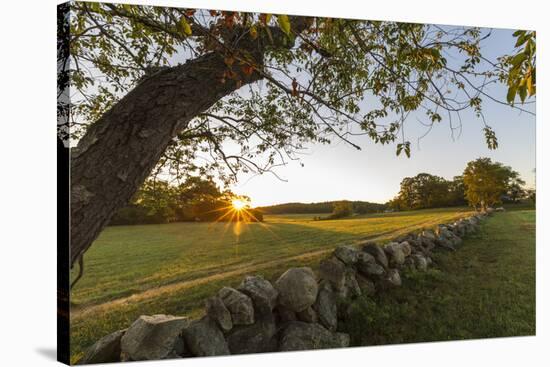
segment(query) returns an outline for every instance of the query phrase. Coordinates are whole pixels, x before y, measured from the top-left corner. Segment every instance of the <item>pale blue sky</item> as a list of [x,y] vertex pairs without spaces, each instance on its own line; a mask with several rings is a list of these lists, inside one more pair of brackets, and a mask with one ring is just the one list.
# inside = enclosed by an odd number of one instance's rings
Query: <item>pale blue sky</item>
[[[342,142],[337,142],[330,145],[311,145],[306,155],[302,157],[303,168],[298,162],[290,162],[287,166],[278,168],[276,172],[288,181],[283,182],[268,174],[250,178],[244,177],[232,188],[236,193],[250,195],[253,207],[286,202],[311,202],[346,199],[384,202],[390,199],[398,192],[400,181],[407,176],[413,176],[421,172],[432,173],[449,179],[456,175],[461,174],[467,162],[480,157],[489,157],[510,166],[521,174],[529,187],[534,187],[535,149],[535,117],[496,103],[486,102],[484,108],[486,120],[495,131],[499,140],[499,149],[492,151],[487,148],[482,129],[482,122],[469,111],[462,113],[462,135],[453,141],[448,123],[444,122],[434,128],[418,145],[416,139],[425,133],[425,128],[417,122],[415,116],[410,116],[405,125],[412,145],[411,158],[395,156],[395,145],[379,146],[364,136],[353,140],[363,148],[360,152]],[[489,58],[511,52],[513,45],[512,30],[493,30],[493,34],[483,45],[484,52]],[[491,94],[503,100],[507,89],[500,85],[492,89]],[[534,104],[528,108],[534,111]]]

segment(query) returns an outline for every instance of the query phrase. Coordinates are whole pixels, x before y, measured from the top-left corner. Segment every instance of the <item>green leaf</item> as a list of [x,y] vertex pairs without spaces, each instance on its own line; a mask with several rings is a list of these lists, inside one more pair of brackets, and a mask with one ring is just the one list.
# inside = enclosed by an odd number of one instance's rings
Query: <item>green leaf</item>
[[514,84],[513,86],[510,86],[507,93],[507,102],[511,104],[513,104],[514,100],[515,100],[515,96],[517,92],[517,88]]
[[522,82],[518,88],[518,92],[522,103],[524,102],[527,96],[527,83],[525,83],[525,80],[522,80]]
[[514,32],[513,35],[515,37],[521,36],[520,35],[525,33],[525,31],[523,30],[518,30]]
[[401,153],[403,149],[403,144],[399,143],[401,144],[397,144],[396,156],[397,155],[398,157]]
[[291,27],[289,19],[287,15],[278,15],[277,18],[279,25],[282,31],[288,36],[290,36]]
[[532,74],[530,73],[526,80],[528,93],[529,93],[529,96],[533,96],[536,92],[535,90],[535,86],[533,82]]
[[190,25],[187,20],[185,16],[182,16],[180,19],[179,24],[178,22],[179,27],[183,33],[187,36],[191,36],[192,34],[192,30]]
[[516,55],[511,59],[511,63],[514,67],[518,67],[526,58],[527,60],[527,55],[523,53],[520,53]]

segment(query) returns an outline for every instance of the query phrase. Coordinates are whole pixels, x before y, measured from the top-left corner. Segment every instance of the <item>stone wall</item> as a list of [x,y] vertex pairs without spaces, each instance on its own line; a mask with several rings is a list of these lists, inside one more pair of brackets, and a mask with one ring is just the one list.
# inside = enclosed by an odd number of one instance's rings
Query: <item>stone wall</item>
[[273,284],[260,276],[246,276],[237,288],[224,287],[215,295],[205,301],[206,316],[198,320],[168,315],[140,316],[128,329],[117,331],[102,338],[89,348],[79,364],[163,359],[172,358],[319,349],[347,347],[350,341],[349,335],[338,331],[339,320],[345,319],[349,302],[360,295],[368,295],[401,286],[401,271],[425,271],[432,263],[433,251],[455,251],[461,245],[463,237],[477,230],[479,223],[488,214],[477,214],[450,224],[440,224],[433,230],[424,230],[419,233],[410,233],[384,245],[368,242],[358,246],[338,246],[329,257],[321,261],[318,274],[306,267],[288,269]]

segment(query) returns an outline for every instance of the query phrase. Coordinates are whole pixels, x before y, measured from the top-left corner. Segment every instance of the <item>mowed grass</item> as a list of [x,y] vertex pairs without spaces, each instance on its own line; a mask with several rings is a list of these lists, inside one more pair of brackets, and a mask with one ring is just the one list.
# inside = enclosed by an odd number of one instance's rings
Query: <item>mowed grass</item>
[[518,210],[497,214],[483,223],[481,231],[467,239],[457,253],[438,253],[435,267],[425,273],[411,273],[404,276],[402,287],[372,298],[362,298],[351,305],[351,316],[344,326],[344,330],[350,333],[353,345],[371,345],[514,336],[534,335],[536,331],[535,288],[535,210]]
[[233,223],[177,223],[161,225],[121,226],[106,228],[85,256],[85,274],[72,291],[71,338],[71,353],[73,362],[79,359],[85,349],[101,337],[113,331],[127,327],[140,315],[162,313],[195,316],[200,314],[204,300],[225,285],[238,285],[246,274],[260,274],[273,281],[290,266],[317,266],[319,259],[338,245],[355,243],[369,239],[386,240],[409,231],[430,227],[442,222],[449,222],[468,214],[466,207],[417,211],[358,216],[343,220],[313,221],[315,214],[266,216],[264,223],[237,224]]

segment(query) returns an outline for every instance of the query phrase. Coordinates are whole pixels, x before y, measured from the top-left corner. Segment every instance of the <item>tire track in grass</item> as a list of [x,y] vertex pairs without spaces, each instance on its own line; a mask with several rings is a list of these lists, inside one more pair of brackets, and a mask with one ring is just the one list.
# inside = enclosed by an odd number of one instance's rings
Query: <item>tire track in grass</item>
[[[92,315],[99,312],[105,312],[115,307],[129,304],[195,287],[212,282],[261,270],[278,266],[291,261],[302,260],[309,260],[316,258],[333,251],[333,247],[309,252],[301,254],[258,263],[239,264],[239,269],[226,271],[204,277],[168,284],[153,288],[147,289],[141,292],[128,296],[98,304],[75,309],[71,311],[71,320],[77,320]],[[381,241],[391,239],[415,229],[419,229],[434,226],[442,222],[436,218],[427,221],[408,226],[397,230],[393,230],[380,233],[373,236],[362,238],[351,244],[356,244],[368,241]],[[457,213],[457,215],[448,218],[448,221],[455,220],[468,214],[469,213]]]

